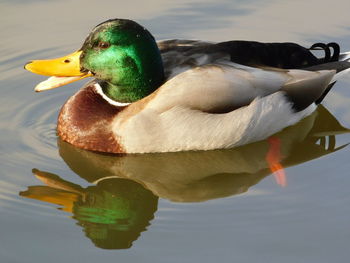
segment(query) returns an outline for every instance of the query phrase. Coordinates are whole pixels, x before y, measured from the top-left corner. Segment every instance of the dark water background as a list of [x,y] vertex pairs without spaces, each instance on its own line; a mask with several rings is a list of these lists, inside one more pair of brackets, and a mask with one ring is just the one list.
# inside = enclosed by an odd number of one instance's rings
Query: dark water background
[[343,51],[350,51],[350,4],[349,0],[323,1],[188,1],[151,0],[146,3],[134,1],[81,1],[1,0],[0,5],[0,164],[0,262],[270,262],[348,262],[350,236],[350,211],[349,207],[350,165],[350,137],[341,126],[350,127],[350,76],[338,82],[317,112],[299,124],[286,130],[278,135],[282,142],[283,164],[286,168],[287,187],[281,187],[270,174],[265,158],[269,143],[265,141],[237,149],[222,151],[136,156],[122,158],[99,155],[78,150],[57,140],[55,129],[57,115],[61,106],[83,83],[76,83],[63,88],[38,94],[34,93],[33,87],[44,78],[24,71],[23,66],[28,60],[61,56],[77,49],[93,26],[109,18],[117,17],[134,19],[146,26],[158,39],[171,38],[187,38],[220,41],[232,39],[243,39],[265,41],[291,41],[306,45],[316,41],[340,43]]

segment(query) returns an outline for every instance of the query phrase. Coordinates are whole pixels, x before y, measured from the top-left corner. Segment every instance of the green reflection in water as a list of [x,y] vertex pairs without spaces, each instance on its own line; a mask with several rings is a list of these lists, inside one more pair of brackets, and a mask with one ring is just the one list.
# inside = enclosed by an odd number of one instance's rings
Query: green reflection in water
[[[73,217],[84,230],[87,237],[91,239],[98,248],[129,248],[138,237],[142,231],[145,231],[157,208],[158,197],[180,202],[197,202],[239,194],[247,191],[251,186],[256,184],[265,177],[271,174],[270,166],[266,159],[267,154],[270,150],[271,145],[268,140],[262,141],[234,149],[211,151],[152,154],[116,155],[100,154],[80,149],[58,139],[59,152],[61,156],[71,169],[82,178],[93,184],[85,188],[62,179],[56,175],[34,169],[34,174],[47,186],[31,186],[19,195],[63,206],[62,210],[73,213]],[[319,106],[316,112],[298,123],[271,137],[279,140],[280,163],[284,168],[303,163],[337,151],[347,146],[347,144],[336,147],[336,135],[349,132],[323,106]]]
[[74,219],[78,221],[78,225],[82,227],[87,237],[98,247],[106,249],[121,249],[131,247],[133,241],[137,239],[142,231],[144,231],[153,217],[157,208],[158,198],[139,184],[131,180],[115,178],[104,180],[95,185],[85,188],[62,179],[56,175],[34,169],[33,172],[37,178],[43,182],[48,186],[30,186],[27,191],[21,192],[20,195],[26,197],[56,204],[63,206],[62,210],[72,213]]
[[153,217],[157,208],[158,198],[140,185],[132,181],[123,179],[110,179],[101,182],[96,186],[90,186],[86,189],[87,197],[85,200],[80,199],[75,204],[73,210],[74,217],[84,229],[86,236],[90,238],[97,247],[108,249],[127,248],[131,247],[133,241],[137,239],[142,231],[144,231]]

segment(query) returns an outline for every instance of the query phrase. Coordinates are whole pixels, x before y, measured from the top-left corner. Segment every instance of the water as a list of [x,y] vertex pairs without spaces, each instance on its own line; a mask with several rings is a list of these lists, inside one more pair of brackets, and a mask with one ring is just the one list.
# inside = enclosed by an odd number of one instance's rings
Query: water
[[350,136],[343,127],[350,127],[350,76],[338,82],[317,112],[301,122],[277,135],[282,145],[283,164],[286,168],[286,186],[271,174],[265,158],[270,142],[264,141],[236,149],[221,151],[143,155],[122,157],[97,154],[77,149],[59,140],[55,132],[56,117],[61,106],[83,83],[77,83],[56,90],[35,94],[32,88],[44,78],[24,71],[23,64],[29,60],[61,56],[77,49],[93,26],[108,18],[121,17],[134,19],[146,26],[158,39],[171,38],[189,38],[216,41],[232,39],[243,39],[265,41],[292,41],[307,45],[315,41],[340,42],[343,51],[350,50],[350,31],[349,4],[348,0],[324,1],[198,1],[152,1],[144,6],[134,1],[102,1],[90,3],[86,1],[6,1],[1,1],[0,83],[2,94],[0,98],[0,212],[0,260],[4,262],[161,262],[347,262],[350,237],[349,221],[350,216],[348,187],[350,183],[349,169]]

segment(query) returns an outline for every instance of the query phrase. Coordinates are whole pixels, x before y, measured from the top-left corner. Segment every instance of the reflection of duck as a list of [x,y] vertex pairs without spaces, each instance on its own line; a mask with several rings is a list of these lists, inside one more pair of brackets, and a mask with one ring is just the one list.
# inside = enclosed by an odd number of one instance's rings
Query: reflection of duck
[[114,178],[102,181],[95,186],[90,186],[84,189],[78,185],[68,182],[53,174],[44,172],[34,169],[33,171],[37,178],[44,182],[48,186],[30,186],[27,191],[21,192],[19,195],[61,205],[63,210],[69,212],[73,213],[73,218],[78,221],[78,225],[82,226],[87,237],[91,239],[97,247],[108,249],[118,249],[131,247],[133,241],[137,239],[142,231],[144,231],[151,220],[157,208],[157,197],[137,183],[130,180]]
[[[36,61],[26,64],[26,69],[39,74],[55,76],[36,87],[37,91],[53,88],[93,75],[98,81],[90,83],[67,101],[61,111],[58,123],[58,132],[62,139],[80,148],[97,151],[119,153],[165,152],[227,148],[246,144],[263,139],[297,122],[315,110],[314,102],[319,103],[328,91],[335,80],[335,73],[350,67],[350,63],[337,60],[349,60],[349,54],[339,54],[339,46],[335,43],[315,45],[311,48],[323,48],[326,53],[325,58],[318,59],[307,49],[292,43],[263,43],[244,41],[232,41],[215,44],[196,41],[164,41],[157,44],[151,34],[141,26],[131,20],[115,19],[99,24],[89,35],[80,50],[66,57],[48,61]],[[330,47],[334,52],[330,57]]]
[[[113,156],[99,154],[79,149],[59,140],[60,155],[74,172],[90,182],[100,182],[107,178],[128,178],[139,182],[158,196],[175,201],[188,202],[205,200],[242,193],[271,173],[266,157],[270,147],[267,140],[262,141],[234,149],[210,151],[139,155]],[[327,110],[321,106],[317,111],[297,124],[273,136],[281,142],[281,165],[286,167],[305,162],[336,151],[346,146],[335,148],[335,134],[347,132]],[[328,137],[329,145],[323,143]]]
[[[48,186],[31,186],[19,195],[61,205],[63,210],[73,213],[73,216],[84,229],[86,236],[90,238],[96,246],[103,248],[129,248],[147,226],[157,208],[157,196],[175,201],[186,202],[196,202],[243,193],[250,187],[271,173],[269,163],[266,159],[270,148],[268,140],[262,141],[234,149],[210,151],[139,155],[128,155],[114,156],[95,153],[77,148],[59,139],[58,143],[61,156],[73,171],[83,178],[96,185],[85,188],[64,180],[53,174],[34,170],[34,174]],[[342,149],[346,144],[336,148],[334,135],[350,131],[340,125],[336,119],[322,106],[314,113],[298,123],[273,136],[274,139],[280,141],[281,155],[280,164],[286,167],[302,163]]]

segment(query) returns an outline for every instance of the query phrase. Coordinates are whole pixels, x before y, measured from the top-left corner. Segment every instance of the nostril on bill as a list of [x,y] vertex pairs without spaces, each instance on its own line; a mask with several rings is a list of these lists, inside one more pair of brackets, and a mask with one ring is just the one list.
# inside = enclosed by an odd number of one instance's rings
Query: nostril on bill
[[26,66],[32,63],[32,61],[27,62],[24,66],[24,69],[28,70],[27,69],[26,67],[28,67]]

